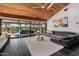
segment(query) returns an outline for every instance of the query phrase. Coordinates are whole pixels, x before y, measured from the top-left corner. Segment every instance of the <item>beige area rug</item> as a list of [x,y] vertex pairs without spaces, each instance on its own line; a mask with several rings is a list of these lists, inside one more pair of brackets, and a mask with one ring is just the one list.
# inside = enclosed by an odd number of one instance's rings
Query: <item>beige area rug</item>
[[64,48],[64,47],[53,42],[51,42],[49,37],[44,36],[44,40],[41,41],[37,40],[37,36],[33,36],[35,37],[31,37],[23,38],[24,43],[26,44],[32,56],[48,56],[55,53],[56,52]]

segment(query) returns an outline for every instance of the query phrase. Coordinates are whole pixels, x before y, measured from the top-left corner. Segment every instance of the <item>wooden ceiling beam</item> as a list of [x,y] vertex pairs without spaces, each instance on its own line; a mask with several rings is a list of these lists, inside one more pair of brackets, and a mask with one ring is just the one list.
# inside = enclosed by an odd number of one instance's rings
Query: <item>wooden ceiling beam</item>
[[51,5],[50,3],[46,9],[50,9],[52,7],[53,3],[51,3]]
[[[42,21],[46,21],[47,19],[38,18],[37,16],[37,18],[33,17],[25,16],[20,15],[16,15],[5,13],[1,13],[0,11],[0,16],[4,17],[2,16],[6,17],[15,18],[21,19],[32,20]],[[12,19],[7,19],[10,20]]]

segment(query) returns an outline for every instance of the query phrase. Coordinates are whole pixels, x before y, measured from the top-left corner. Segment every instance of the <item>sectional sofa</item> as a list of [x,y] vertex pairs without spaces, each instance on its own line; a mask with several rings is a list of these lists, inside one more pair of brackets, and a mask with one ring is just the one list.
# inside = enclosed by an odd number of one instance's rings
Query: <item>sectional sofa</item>
[[69,48],[73,46],[74,45],[79,42],[79,33],[70,32],[58,31],[52,31],[52,33],[47,33],[43,34],[49,36],[51,41],[64,46],[65,47]]

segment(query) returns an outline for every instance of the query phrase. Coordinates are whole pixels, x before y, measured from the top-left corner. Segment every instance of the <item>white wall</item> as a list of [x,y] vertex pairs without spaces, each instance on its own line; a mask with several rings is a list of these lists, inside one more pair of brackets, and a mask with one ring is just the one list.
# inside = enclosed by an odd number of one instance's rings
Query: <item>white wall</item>
[[[75,23],[78,22],[79,23],[79,4],[75,3],[71,4],[70,4],[64,8],[56,14],[50,18],[47,22],[47,30],[61,31],[66,31],[75,32],[79,32],[79,24],[77,24]],[[56,20],[66,16],[68,15],[68,27],[61,27],[55,28],[53,23],[53,19],[54,21],[56,18]],[[63,10],[66,8],[68,8],[68,11],[66,12]]]

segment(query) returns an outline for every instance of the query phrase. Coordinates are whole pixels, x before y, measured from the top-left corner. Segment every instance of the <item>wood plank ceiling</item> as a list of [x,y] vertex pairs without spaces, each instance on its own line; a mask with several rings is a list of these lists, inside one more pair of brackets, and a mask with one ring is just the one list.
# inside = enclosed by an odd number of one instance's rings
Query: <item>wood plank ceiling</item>
[[0,16],[9,17],[15,18],[28,19],[33,20],[46,21],[52,16],[56,14],[58,12],[63,8],[69,4],[67,3],[0,3]]

